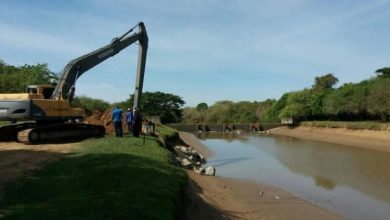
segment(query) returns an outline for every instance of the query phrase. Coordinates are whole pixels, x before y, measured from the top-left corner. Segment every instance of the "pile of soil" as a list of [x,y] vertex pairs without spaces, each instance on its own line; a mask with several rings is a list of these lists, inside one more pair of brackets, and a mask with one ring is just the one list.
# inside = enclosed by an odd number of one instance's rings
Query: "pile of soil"
[[[97,110],[93,112],[91,116],[85,118],[83,122],[83,123],[88,124],[100,125],[105,127],[106,133],[107,134],[112,135],[115,133],[113,121],[112,123],[112,110],[114,109],[109,109],[104,112],[97,111]],[[124,133],[128,131],[127,124],[125,123],[122,124],[123,129]],[[126,117],[126,112],[123,112],[122,118],[125,119]]]

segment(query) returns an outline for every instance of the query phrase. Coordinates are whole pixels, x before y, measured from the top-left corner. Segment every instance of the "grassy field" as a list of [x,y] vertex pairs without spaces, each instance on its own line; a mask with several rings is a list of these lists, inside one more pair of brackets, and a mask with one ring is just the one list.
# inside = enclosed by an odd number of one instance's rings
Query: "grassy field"
[[147,219],[174,219],[177,205],[180,201],[180,196],[187,177],[183,170],[170,164],[170,153],[160,145],[156,139],[151,137],[146,137],[144,146],[142,137],[136,138],[126,136],[122,138],[109,137],[82,141],[76,150],[58,162],[49,164],[43,169],[30,176],[20,179],[6,188],[2,204],[0,204],[0,209],[6,210],[3,219]]
[[355,122],[335,121],[304,121],[306,122],[301,122],[300,125],[318,127],[338,128],[357,129],[379,130],[385,130],[390,131],[390,123],[382,123],[374,121],[363,121]]
[[157,126],[156,126],[155,130],[156,130],[155,132],[160,136],[165,138],[166,139],[172,138],[178,135],[177,131],[174,129],[163,125],[159,125]]
[[0,121],[0,126],[11,124],[7,121]]

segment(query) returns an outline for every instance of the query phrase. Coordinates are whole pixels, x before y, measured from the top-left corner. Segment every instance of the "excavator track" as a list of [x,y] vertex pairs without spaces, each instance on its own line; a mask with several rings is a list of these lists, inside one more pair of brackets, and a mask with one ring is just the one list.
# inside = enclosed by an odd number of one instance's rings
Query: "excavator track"
[[41,126],[20,131],[17,135],[17,140],[22,143],[27,144],[34,144],[52,142],[64,142],[71,141],[80,140],[93,137],[103,137],[105,134],[105,129],[103,126],[78,123],[64,123],[62,124],[57,124]]
[[25,123],[20,123],[7,125],[3,126],[0,127],[0,141],[17,141],[18,132],[22,131],[23,130],[32,128],[37,126],[39,125],[33,122],[23,122]]

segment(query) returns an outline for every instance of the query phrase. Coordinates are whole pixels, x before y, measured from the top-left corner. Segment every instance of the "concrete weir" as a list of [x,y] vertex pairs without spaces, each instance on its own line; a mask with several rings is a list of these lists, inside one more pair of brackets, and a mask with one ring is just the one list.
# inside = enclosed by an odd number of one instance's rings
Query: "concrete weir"
[[274,128],[279,127],[286,126],[285,124],[275,123],[228,123],[210,124],[201,123],[197,124],[168,124],[167,126],[171,127],[177,130],[187,132],[207,132],[211,131],[220,132],[237,132],[239,131],[250,132],[265,131]]

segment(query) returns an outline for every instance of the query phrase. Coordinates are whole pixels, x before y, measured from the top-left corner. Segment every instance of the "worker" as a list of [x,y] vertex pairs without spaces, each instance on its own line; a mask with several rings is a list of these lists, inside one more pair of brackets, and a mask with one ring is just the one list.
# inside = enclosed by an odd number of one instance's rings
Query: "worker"
[[112,113],[112,120],[114,124],[115,134],[116,137],[121,137],[123,136],[122,127],[122,108],[121,110],[119,106],[116,106]]
[[142,115],[140,113],[138,108],[133,108],[133,125],[132,130],[134,138],[135,137],[139,137],[139,134],[141,130],[142,122]]
[[129,134],[131,131],[132,133],[132,125],[134,121],[133,120],[133,115],[132,108],[128,108],[127,110],[126,117],[126,121],[128,129]]

